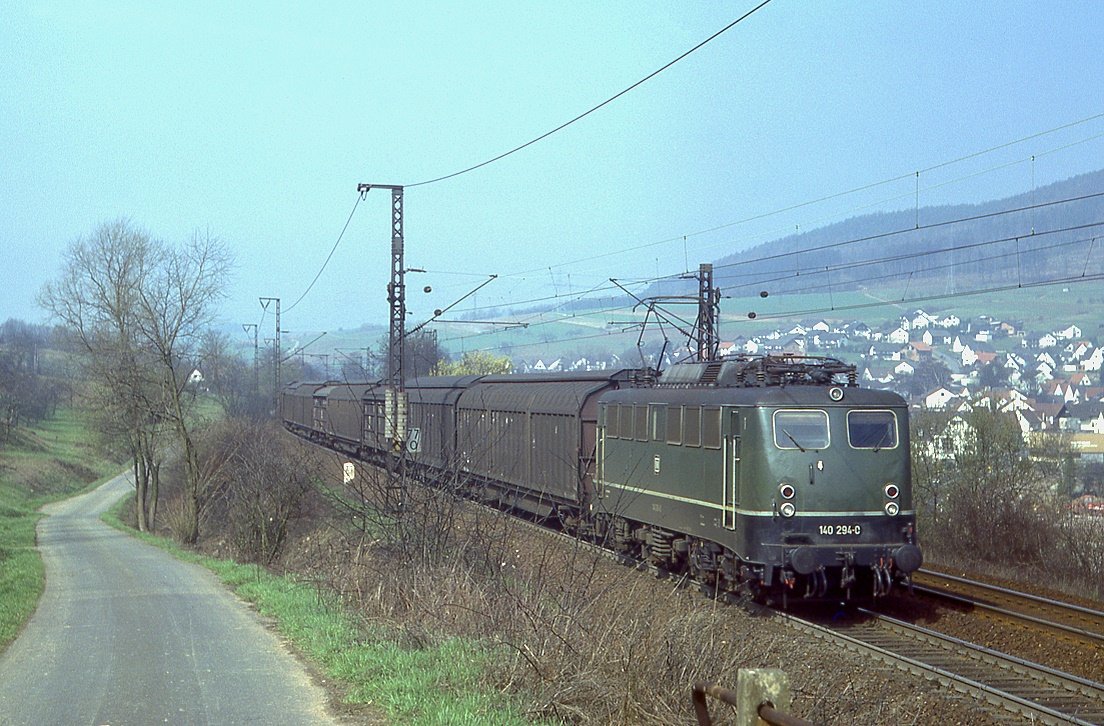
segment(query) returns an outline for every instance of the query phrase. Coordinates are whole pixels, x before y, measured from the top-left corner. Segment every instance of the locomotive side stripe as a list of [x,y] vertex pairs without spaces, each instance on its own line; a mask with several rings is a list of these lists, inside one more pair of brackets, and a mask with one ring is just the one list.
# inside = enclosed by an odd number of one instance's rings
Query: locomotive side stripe
[[[721,511],[725,509],[721,504],[632,486],[603,480],[602,486],[611,487],[631,492],[700,506]],[[831,517],[835,518],[853,516],[883,517],[887,516],[882,510],[860,511],[848,510],[850,511],[799,511],[796,516],[807,517]],[[765,517],[780,516],[770,510],[752,510],[736,508],[736,513],[744,516]],[[896,517],[915,515],[915,510],[902,510]]]

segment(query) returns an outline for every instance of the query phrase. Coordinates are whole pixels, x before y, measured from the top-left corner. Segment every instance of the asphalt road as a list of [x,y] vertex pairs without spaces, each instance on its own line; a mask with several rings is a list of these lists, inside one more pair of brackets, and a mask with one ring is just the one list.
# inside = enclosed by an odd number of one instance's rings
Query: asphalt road
[[0,658],[0,725],[109,724],[334,724],[326,709],[326,695],[257,616],[203,568],[179,561],[100,522],[99,515],[132,488],[128,478],[118,477],[91,493],[50,506],[37,531],[45,563],[48,583],[39,607],[23,633]]

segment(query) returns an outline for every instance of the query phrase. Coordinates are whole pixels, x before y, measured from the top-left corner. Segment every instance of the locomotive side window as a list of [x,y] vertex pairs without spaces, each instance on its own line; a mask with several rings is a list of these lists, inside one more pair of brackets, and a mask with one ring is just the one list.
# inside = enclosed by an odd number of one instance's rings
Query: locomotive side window
[[775,446],[782,449],[817,450],[827,448],[830,443],[827,412],[820,410],[779,410],[774,413],[773,422]]
[[683,445],[697,447],[701,445],[701,409],[697,406],[685,406],[683,414]]
[[667,443],[678,445],[682,443],[682,407],[674,406],[668,408],[666,432],[667,439]]
[[610,404],[606,406],[606,436],[609,438],[619,438],[619,418],[618,414],[619,410],[617,404]]
[[635,439],[639,441],[647,441],[649,438],[648,415],[648,407],[645,405],[638,405],[634,407],[634,417],[635,421],[634,426]]
[[666,415],[667,407],[663,404],[651,404],[652,438],[653,441],[663,441],[666,435]]
[[620,410],[619,415],[620,420],[619,429],[619,436],[621,439],[630,440],[633,438],[633,408],[631,404],[623,404],[618,406]]
[[702,411],[702,443],[705,448],[716,449],[721,448],[721,409],[716,407],[705,407]]
[[892,411],[884,410],[852,410],[847,413],[848,436],[850,444],[853,448],[878,450],[896,448],[898,441],[896,416]]

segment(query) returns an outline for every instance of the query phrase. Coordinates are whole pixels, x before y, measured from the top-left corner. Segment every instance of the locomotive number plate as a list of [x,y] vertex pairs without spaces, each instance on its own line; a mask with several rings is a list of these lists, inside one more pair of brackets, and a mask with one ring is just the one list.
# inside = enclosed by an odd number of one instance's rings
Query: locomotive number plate
[[861,535],[861,525],[819,525],[819,533],[822,535],[850,535],[854,536]]

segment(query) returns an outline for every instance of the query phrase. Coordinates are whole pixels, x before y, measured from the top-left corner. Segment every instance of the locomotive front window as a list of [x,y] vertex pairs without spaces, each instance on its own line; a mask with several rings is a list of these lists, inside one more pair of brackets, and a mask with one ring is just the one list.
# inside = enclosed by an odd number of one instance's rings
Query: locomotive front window
[[827,448],[830,442],[827,412],[820,410],[780,410],[775,412],[773,417],[775,446],[782,449],[817,450]]
[[869,411],[854,410],[847,413],[848,435],[850,444],[853,448],[878,450],[896,448],[898,439],[897,434],[896,417],[892,411],[883,410],[877,411],[873,410]]

